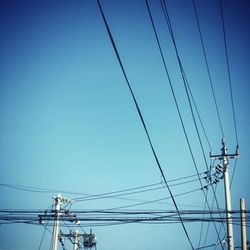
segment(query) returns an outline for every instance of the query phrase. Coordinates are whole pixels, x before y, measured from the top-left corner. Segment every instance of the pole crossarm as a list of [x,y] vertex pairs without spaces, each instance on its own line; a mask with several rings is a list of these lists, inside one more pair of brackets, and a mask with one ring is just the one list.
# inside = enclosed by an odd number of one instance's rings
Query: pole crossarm
[[238,151],[238,146],[237,144],[236,151],[234,154],[228,154],[227,152],[227,148],[226,148],[224,139],[222,139],[222,143],[221,154],[215,155],[212,154],[212,152],[210,152],[210,158],[213,159],[224,160],[226,158],[235,159],[233,158],[238,158],[240,155]]

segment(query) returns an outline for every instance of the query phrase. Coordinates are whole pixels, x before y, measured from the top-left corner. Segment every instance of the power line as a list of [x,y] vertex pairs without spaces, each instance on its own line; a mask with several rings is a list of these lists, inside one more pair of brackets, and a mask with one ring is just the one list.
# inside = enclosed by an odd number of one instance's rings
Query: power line
[[[72,199],[73,202],[77,202],[86,199],[90,198],[101,197],[116,194],[123,193],[128,191],[132,191],[149,187],[157,186],[161,185],[162,187],[162,182],[157,182],[159,183],[155,183],[141,186],[125,189],[120,190],[116,191],[109,192],[93,195],[86,196],[84,197],[80,197]],[[181,177],[169,180],[168,183],[176,182],[176,181],[188,179],[193,177],[197,176],[195,173],[194,175],[184,176],[186,177]],[[200,176],[205,175],[208,173],[206,172],[202,172],[204,173],[199,173]],[[174,186],[180,184],[176,183],[178,184],[171,184]],[[142,192],[144,191],[139,191]]]
[[[207,242],[208,235],[209,231],[210,223],[208,223],[207,226],[206,232],[203,245],[206,246]],[[220,226],[218,236],[217,234],[217,239],[220,243],[221,242],[220,239],[220,237],[219,237],[223,226],[224,230],[224,234],[225,232],[225,228],[223,222]],[[213,198],[211,207],[213,210],[215,200],[213,196]],[[217,185],[215,188],[215,194],[217,190]],[[224,245],[221,244],[222,249],[224,249]],[[222,215],[221,218],[223,218]]]
[[45,227],[44,225],[44,229],[41,240],[40,239],[40,243],[38,249],[39,250],[41,249],[45,234],[45,233],[48,229],[47,230],[48,222],[47,220]]
[[224,44],[226,59],[227,69],[229,84],[230,91],[231,103],[233,115],[234,127],[236,139],[237,145],[239,145],[238,138],[237,127],[236,123],[236,119],[234,103],[232,87],[231,74],[229,64],[228,50],[227,46],[226,33],[225,28],[224,17],[222,5],[222,1],[221,0],[219,1],[220,5],[221,17],[222,22],[223,34],[224,40]]
[[[89,201],[107,198],[115,198],[123,196],[131,195],[141,193],[163,189],[165,189],[165,186],[160,186],[162,187],[159,187],[147,189],[142,190],[138,191],[129,192],[120,194],[112,195],[104,195],[106,194],[97,195],[91,198],[86,197],[79,199],[75,200],[78,202],[83,201]],[[176,184],[169,185],[169,187],[177,186],[190,183],[193,183],[199,180],[197,177],[196,179],[194,179],[180,183],[176,183]]]
[[238,159],[237,157],[235,160],[235,161],[233,169],[233,171],[230,184],[230,189],[231,189],[233,182],[234,178],[237,165]]
[[209,66],[206,52],[204,43],[203,38],[199,21],[197,10],[195,2],[195,0],[193,0],[193,5],[195,13],[196,21],[198,27],[199,35],[202,47],[202,49],[205,61],[207,71],[209,79],[210,86],[212,91],[214,103],[216,108],[216,111],[220,127],[223,139],[225,137],[224,134],[223,128],[220,115],[219,110],[215,93],[214,86],[213,84],[211,75]]
[[224,239],[216,243],[208,245],[201,247],[196,248],[195,250],[197,250],[209,248],[216,246],[218,246],[220,243],[222,246],[222,243],[226,243],[226,240]]
[[40,188],[30,186],[16,185],[5,183],[0,183],[0,186],[14,189],[22,191],[32,192],[37,193],[64,193],[78,195],[89,195],[83,193],[70,191],[54,189],[50,189]]
[[[160,182],[158,183],[150,184],[121,190],[103,193],[100,194],[86,195],[82,197],[71,199],[71,201],[70,205],[71,205],[76,202],[88,201],[90,200],[105,199],[109,198],[110,199],[117,199],[121,200],[132,201],[147,202],[149,202],[142,199],[134,198],[130,198],[120,197],[122,196],[140,193],[148,192],[154,190],[166,188],[165,187],[161,185],[164,183]],[[194,179],[192,178],[197,176],[198,175],[195,174],[191,175],[172,179],[167,182],[174,183],[169,185],[171,186],[177,186],[195,182],[199,180],[198,179]],[[206,171],[207,172],[199,173],[200,176],[204,176],[203,179],[207,180],[208,178],[208,172]],[[1,185],[7,185],[8,188],[14,188],[18,185],[5,184],[0,184]],[[157,187],[155,188],[147,189],[143,189],[149,187],[153,187],[155,186]],[[159,201],[154,203],[164,204],[166,204]],[[30,188],[32,187],[25,186],[25,189],[26,188]],[[134,190],[138,190],[140,191],[132,192]],[[189,205],[181,205],[184,206],[191,206]],[[216,176],[213,174],[209,176]],[[24,190],[28,192],[29,189]],[[180,181],[183,180],[182,182],[177,182]],[[70,191],[66,191],[64,192],[68,192]]]
[[[97,210],[96,209],[92,210],[71,210],[75,213],[88,213],[93,212],[112,213],[117,213],[120,211],[113,211],[116,210],[121,209],[138,206],[140,205],[156,203],[157,201],[161,201],[169,199],[171,199],[171,195],[167,197],[161,198],[149,201],[125,206],[121,207],[105,209]],[[0,209],[0,214],[2,214],[4,215],[0,215],[0,218],[4,218],[4,216],[14,215],[18,216],[23,214],[28,218],[27,216],[36,216],[36,214],[41,213],[48,214],[49,212],[49,210],[33,209],[35,210],[15,209]],[[198,189],[194,189],[183,192],[175,195],[174,197],[178,197],[202,190],[199,187]],[[208,186],[207,186],[202,187],[207,190]],[[189,211],[195,211],[193,210],[186,210]],[[68,208],[67,210],[63,209],[68,212]],[[223,211],[222,209],[219,210]]]
[[[177,47],[177,46],[174,35],[174,31],[173,31],[170,19],[166,5],[165,0],[161,0],[161,6],[163,10],[166,22],[169,29],[174,46],[178,62],[186,93],[192,116],[196,131],[199,141],[202,152],[203,158],[207,169],[209,172],[208,168],[208,164],[205,156],[204,147],[203,147],[201,139],[197,125],[189,95],[187,86],[189,86],[189,85],[179,54]],[[213,185],[212,187],[213,195],[219,212],[219,206],[215,191]],[[220,231],[219,232],[214,222],[214,226],[218,237],[219,239],[219,235]],[[203,191],[205,200],[206,200],[208,208],[210,209],[209,203],[208,203],[206,195],[205,197],[204,189]],[[191,94],[193,93],[190,90]],[[196,170],[198,172],[197,167]],[[223,226],[224,228],[224,223]]]
[[[174,34],[171,23],[170,19],[166,5],[165,0],[162,0],[161,2],[161,6],[164,14],[167,25],[169,29],[174,46],[177,58],[183,81],[185,89],[189,104],[192,116],[196,131],[199,141],[202,152],[203,157],[207,169],[209,172],[207,160],[206,159],[203,145],[201,139],[199,131],[197,125],[193,110],[189,94],[189,91],[196,108],[196,105],[193,99],[193,96],[191,91],[190,86],[187,80],[185,72],[180,58],[175,39]],[[216,201],[217,206],[218,206],[218,202],[216,197],[215,194],[213,187],[212,186],[213,191]],[[205,193],[204,195],[205,199],[206,199]],[[198,173],[197,167],[196,170]],[[194,162],[194,157],[193,160]]]
[[[198,249],[200,247],[201,241],[202,236],[203,232],[204,223],[202,222],[200,233],[198,244]],[[207,205],[205,200],[204,208],[204,212],[206,209],[206,205]],[[206,198],[208,194],[208,190],[206,190]],[[205,212],[204,215],[205,217]]]
[[[181,219],[181,215],[179,214],[179,210],[175,200],[171,191],[169,187],[161,166],[157,156],[150,137],[143,117],[136,99],[134,94],[127,76],[120,57],[113,38],[104,14],[99,0],[97,0],[98,5],[104,22],[115,53],[124,76],[131,95],[133,99],[135,105],[142,124],[145,132],[153,154],[157,164],[159,170],[163,178],[169,193],[170,193],[172,200],[177,211],[179,215],[181,222],[183,228],[186,236],[192,248],[193,250],[194,248],[191,241],[184,224]],[[149,7],[147,1],[146,2],[148,9]]]
[[200,113],[197,106],[192,93],[191,89],[189,84],[187,84],[187,87],[192,101],[196,112],[201,126],[203,132],[208,145],[210,149],[211,152],[212,150],[211,144],[208,138],[208,136],[203,123],[201,118]]
[[[173,198],[170,196],[166,197],[153,200],[142,202],[130,205],[122,206],[112,208],[104,209],[107,210],[112,210],[128,208],[138,206],[149,204],[155,203],[158,202],[167,200]],[[202,188],[198,188],[196,189],[195,189],[187,191],[177,194],[174,195],[174,198],[189,194],[195,192],[202,190],[200,189]],[[202,187],[205,188],[207,188],[207,186]]]
[[[148,7],[148,11],[150,15],[151,21],[157,43],[161,56],[168,79],[173,97],[175,102],[179,117],[186,140],[196,171],[197,175],[198,174],[198,170],[197,166],[189,140],[184,124],[182,117],[177,100],[175,94],[171,81],[166,64],[164,56],[162,50],[161,46],[154,23],[150,10],[150,9],[146,0],[147,5]],[[206,159],[205,159],[203,147],[201,142],[199,134],[192,107],[187,89],[187,81],[178,52],[175,40],[173,31],[171,25],[165,1],[160,1],[161,5],[167,25],[169,29],[171,36],[175,49],[176,54],[180,68],[185,88],[189,103],[192,114],[193,119],[196,129],[197,134],[199,139],[203,154],[206,163]],[[204,197],[206,200],[208,208],[209,206],[208,201],[207,201],[204,190],[202,190],[203,192]],[[214,222],[214,226],[217,234],[218,234],[218,231],[216,226]],[[201,179],[200,181],[200,185],[202,186]]]
[[[172,29],[170,20],[165,1],[163,0],[161,1],[160,1],[167,25],[169,29],[171,37],[173,42],[181,73],[184,85],[190,108],[192,116],[196,131],[202,151],[203,156],[206,166],[206,167],[208,171],[208,166],[203,147],[199,132],[195,118],[188,90],[187,85],[189,86],[179,55],[177,47],[175,40],[174,33]],[[183,122],[182,123],[182,127],[184,132],[193,161],[197,173],[199,172],[198,171],[197,167],[189,141]],[[168,70],[167,69],[161,47],[156,30],[154,26],[153,20],[151,20],[152,25],[154,28],[154,30],[159,49],[161,53],[161,55],[165,68],[166,72]],[[212,187],[214,197],[216,201],[217,207],[219,207],[215,192],[214,193],[213,185]],[[204,190],[202,190],[205,199],[208,207],[210,209]],[[215,222],[214,223],[213,222],[215,229],[218,236],[219,238],[219,233],[217,228]],[[179,116],[182,122],[181,116],[179,112]],[[201,179],[200,181],[200,185],[201,183]],[[178,111],[180,110],[177,108]],[[167,74],[168,76],[168,71]]]
[[[74,216],[68,216],[68,212],[61,210],[60,213],[60,220],[63,221],[64,225],[70,229],[66,222],[71,222],[74,220],[88,222],[86,221],[93,222],[91,221],[104,222],[112,221],[125,222],[143,222],[181,222],[181,221],[177,212],[173,210],[162,210],[156,211],[152,210],[126,211],[114,211],[114,212],[99,210],[101,211],[89,211],[73,210],[70,214],[74,211]],[[31,216],[21,215],[17,216],[15,213],[10,216],[1,216],[0,219],[3,220],[16,223],[21,222],[25,223],[29,222],[38,223],[41,219],[53,222],[55,216],[53,210],[49,213],[45,214],[41,214],[37,213],[35,216]],[[201,221],[208,222],[212,221],[211,211],[205,210],[179,210],[179,213],[183,215],[183,220],[187,222],[194,222]],[[232,212],[235,223],[233,224],[239,225],[240,219],[241,210],[233,210]],[[246,210],[246,218],[248,225],[250,221],[250,210]],[[225,222],[226,218],[221,219],[218,215],[214,220],[219,223]],[[221,214],[216,210],[213,210],[212,213],[213,215],[217,215]],[[227,212],[226,210],[222,210],[221,213],[226,214]],[[206,217],[203,216],[205,213]]]
[[[63,193],[67,194],[84,195],[83,197],[77,197],[70,200],[74,202],[82,199],[96,197],[113,194],[140,189],[146,188],[147,187],[151,187],[155,186],[162,185],[162,182],[156,182],[158,183],[154,183],[126,189],[98,194],[89,194],[78,192],[71,191],[67,190],[49,189],[42,188],[29,186],[17,185],[6,183],[0,183],[0,186],[8,188],[10,188],[22,191],[38,193]],[[168,183],[176,182],[182,180],[188,179],[196,176],[198,175],[194,174],[189,176],[179,177],[174,179],[168,180]],[[206,172],[199,173],[200,176],[205,175],[207,175],[207,172]],[[171,184],[174,186],[180,184],[176,183],[178,184]]]

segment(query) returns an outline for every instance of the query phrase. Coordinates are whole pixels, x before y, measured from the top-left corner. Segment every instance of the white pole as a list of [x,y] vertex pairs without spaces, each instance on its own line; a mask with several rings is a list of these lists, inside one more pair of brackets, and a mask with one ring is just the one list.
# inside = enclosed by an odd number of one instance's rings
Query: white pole
[[247,246],[246,233],[246,222],[245,217],[246,215],[245,202],[244,198],[241,198],[240,200],[240,204],[241,220],[241,242],[242,250],[247,250]]
[[225,169],[224,176],[225,194],[226,206],[227,226],[227,234],[228,246],[228,250],[234,250],[233,232],[232,215],[231,198],[230,189],[229,174],[227,165],[224,165]]
[[229,172],[228,167],[229,163],[227,151],[224,140],[222,138],[222,150],[221,148],[222,154],[224,176],[224,180],[225,196],[226,209],[227,229],[227,236],[228,250],[234,250],[233,230],[232,211],[231,202],[230,185],[229,176]]
[[73,232],[74,243],[73,244],[73,250],[78,250],[79,236],[79,232],[76,230],[77,231]]
[[62,199],[60,194],[57,194],[57,195],[54,200],[55,200],[55,218],[53,232],[53,233],[52,250],[57,250],[58,242],[59,223],[59,214],[60,216],[59,211],[60,213]]

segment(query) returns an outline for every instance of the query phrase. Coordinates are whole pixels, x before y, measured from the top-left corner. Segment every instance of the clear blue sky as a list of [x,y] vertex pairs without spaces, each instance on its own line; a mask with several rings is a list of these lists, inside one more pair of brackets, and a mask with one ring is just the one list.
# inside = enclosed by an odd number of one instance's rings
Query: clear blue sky
[[[161,182],[161,177],[136,110],[107,33],[96,1],[13,1],[1,0],[0,8],[0,183],[56,190],[50,193],[27,192],[0,186],[0,208],[17,209],[48,209],[57,190],[96,194]],[[126,71],[139,104],[165,175],[168,180],[195,174],[195,168],[184,135],[161,59],[144,0],[115,1],[103,0],[102,5]],[[223,1],[224,16],[240,152],[232,187],[232,201],[234,209],[239,209],[239,198],[245,196],[247,209],[250,209],[249,169],[249,158],[250,138],[249,134],[250,60],[250,4],[248,0],[234,1]],[[192,1],[176,1],[168,0],[167,5],[182,62],[214,153],[220,153],[222,136],[214,104],[196,22]],[[220,13],[219,1],[202,1],[196,3],[213,83],[229,152],[234,153],[236,144]],[[92,228],[98,239],[98,250],[108,250],[191,249],[180,224],[159,225],[131,224],[126,225]],[[199,172],[204,172],[206,168],[186,97],[172,42],[158,1],[149,1],[173,85],[198,167]],[[19,250],[29,250],[38,249],[44,227],[24,224],[0,225],[0,249]],[[72,209],[103,209],[134,204],[140,200],[147,201],[170,196],[166,189],[126,196],[135,200],[102,199],[95,201],[79,202],[72,205]],[[204,209],[204,199],[202,191],[178,197],[176,201],[180,209]],[[193,244],[197,248],[201,224],[197,222],[186,225]],[[150,203],[133,209],[174,209],[171,199],[161,203]],[[198,181],[172,188],[172,193],[176,194],[200,188]],[[219,182],[217,189],[217,195],[221,208],[224,208],[223,182]],[[206,244],[212,244],[217,241],[215,230],[211,224]],[[49,249],[51,234],[47,231],[41,249]],[[240,246],[240,227],[234,226],[235,245]],[[208,162],[210,150],[201,131],[201,137]],[[68,198],[76,198],[76,195],[61,193]],[[211,205],[212,193],[210,187],[208,197]],[[234,160],[230,166],[230,176],[233,172]],[[69,228],[63,228],[65,234]]]

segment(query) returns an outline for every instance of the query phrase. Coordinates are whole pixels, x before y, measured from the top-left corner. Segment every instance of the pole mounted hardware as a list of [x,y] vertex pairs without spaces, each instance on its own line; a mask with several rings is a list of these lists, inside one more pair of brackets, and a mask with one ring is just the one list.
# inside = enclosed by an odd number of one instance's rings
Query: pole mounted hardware
[[232,213],[231,200],[230,188],[229,173],[228,164],[229,166],[229,159],[239,158],[238,146],[237,144],[236,151],[234,154],[228,154],[224,139],[222,139],[222,143],[221,154],[219,155],[213,155],[211,152],[210,155],[211,159],[220,160],[223,162],[217,166],[217,170],[223,172],[224,178],[225,199],[226,210],[227,224],[227,236],[228,250],[234,250],[233,229]]

